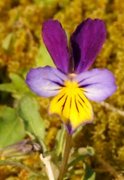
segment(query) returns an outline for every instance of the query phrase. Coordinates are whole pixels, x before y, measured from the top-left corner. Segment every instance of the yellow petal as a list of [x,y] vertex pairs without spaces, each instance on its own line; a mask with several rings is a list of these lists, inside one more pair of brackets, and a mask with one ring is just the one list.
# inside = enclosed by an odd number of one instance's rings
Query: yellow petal
[[65,123],[70,123],[73,130],[77,128],[80,124],[86,123],[93,120],[93,113],[91,104],[90,103],[83,93],[83,89],[79,88],[77,82],[71,81],[66,81],[65,83],[65,87],[62,87],[58,95],[53,98],[50,105],[50,113],[54,113],[59,114],[64,122]]

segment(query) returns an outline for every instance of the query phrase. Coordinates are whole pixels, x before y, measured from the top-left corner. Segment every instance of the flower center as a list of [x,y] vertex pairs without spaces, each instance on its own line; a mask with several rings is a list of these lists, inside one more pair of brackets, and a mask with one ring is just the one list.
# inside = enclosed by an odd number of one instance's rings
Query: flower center
[[79,87],[77,82],[68,80],[69,81],[65,81],[64,86],[65,84],[65,87],[61,89],[64,90],[67,95],[72,96],[77,94],[81,89]]
[[80,88],[77,82],[75,81],[74,80],[72,76],[70,77],[69,75],[69,79],[64,82],[64,87],[61,88],[59,92],[52,100],[50,106],[50,113],[55,113],[60,115],[62,119],[66,124],[70,123],[72,128],[73,129],[74,129],[80,125],[82,123],[88,122],[88,120],[91,120],[93,115],[92,111],[92,107],[88,100],[85,96],[83,92],[83,88]]

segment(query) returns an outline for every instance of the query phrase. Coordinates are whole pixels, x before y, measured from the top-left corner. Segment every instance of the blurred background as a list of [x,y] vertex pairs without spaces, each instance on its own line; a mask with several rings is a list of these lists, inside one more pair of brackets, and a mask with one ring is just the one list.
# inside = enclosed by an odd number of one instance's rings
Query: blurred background
[[[104,20],[107,28],[107,38],[101,52],[95,62],[94,67],[107,68],[113,72],[116,78],[116,83],[118,87],[117,91],[105,102],[99,104],[93,103],[94,113],[94,123],[89,125],[85,126],[75,138],[73,143],[75,148],[90,146],[94,147],[95,155],[87,160],[96,173],[96,179],[110,180],[115,179],[121,179],[124,172],[124,2],[120,0],[41,0],[0,0],[0,148],[2,149],[27,137],[27,121],[23,121],[24,118],[17,113],[19,108],[27,107],[24,101],[24,96],[31,93],[25,83],[25,78],[26,74],[31,67],[48,65],[53,65],[51,60],[43,44],[41,33],[42,23],[49,18],[57,19],[61,22],[69,37],[77,25],[87,18],[99,18]],[[45,143],[49,150],[53,150],[55,148],[56,138],[62,122],[56,117],[47,115],[49,103],[49,99],[34,97],[38,103],[41,116],[45,123],[44,127],[45,131],[44,139]],[[7,166],[3,166],[0,162],[0,180],[16,180],[20,179],[25,180],[29,179],[28,173],[25,169]],[[27,164],[32,168],[38,169],[39,163],[38,153],[29,155],[23,160],[25,164]],[[71,179],[80,179],[80,173],[78,173],[82,166],[80,162],[75,166],[75,169]],[[1,156],[1,161],[5,158],[2,154]],[[38,177],[33,178],[38,180]]]

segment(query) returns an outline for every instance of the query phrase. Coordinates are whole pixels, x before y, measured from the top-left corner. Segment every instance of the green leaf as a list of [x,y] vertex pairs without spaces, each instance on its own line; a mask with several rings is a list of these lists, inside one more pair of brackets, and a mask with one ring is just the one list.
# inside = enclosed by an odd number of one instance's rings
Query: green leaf
[[83,155],[79,155],[73,159],[69,164],[68,167],[72,167],[80,161],[84,160],[85,156]]
[[27,88],[25,82],[23,78],[18,75],[14,73],[10,73],[9,76],[13,83],[13,85],[14,83],[16,87],[21,88],[19,87]]
[[14,93],[16,92],[16,90],[12,83],[2,83],[4,84],[0,84],[0,91],[2,91]]
[[26,84],[24,79],[18,75],[13,73],[12,73],[9,75],[11,80],[12,80],[12,83],[15,88],[17,92],[22,94],[28,92],[29,90]]
[[72,160],[71,161],[68,166],[71,167],[75,166],[75,163],[76,165],[79,161],[83,161],[87,156],[93,156],[94,154],[94,149],[92,147],[88,146],[84,148],[79,148],[78,151],[77,151],[72,155],[74,156]]
[[43,120],[40,115],[39,111],[39,107],[38,103],[35,99],[35,98],[29,96],[25,96],[21,99],[19,107],[19,115],[22,117],[29,127],[31,131],[37,138],[41,143],[44,138],[45,134],[45,125]]
[[2,107],[0,110],[0,148],[2,148],[6,146],[10,145],[19,141],[23,139],[25,135],[25,131],[24,126],[22,119],[18,117],[15,109],[8,107]]
[[90,166],[86,165],[85,173],[85,177],[81,180],[95,180],[96,174],[91,168]]
[[65,128],[61,128],[63,129],[59,130],[56,138],[57,141],[56,146],[56,152],[58,158],[62,153],[63,151],[64,141],[65,143],[65,137],[64,139],[65,135]]
[[45,65],[54,66],[54,64],[45,46],[43,45],[41,45],[38,52],[36,59],[36,65],[37,67],[42,66],[47,66]]
[[16,74],[12,73],[9,75],[9,76],[11,80],[11,81],[10,83],[6,83],[0,84],[0,91],[3,91],[12,93],[15,98],[18,98],[24,94],[28,92],[29,94],[30,92],[30,91],[25,82],[23,78]]
[[2,47],[4,50],[8,50],[10,46],[11,40],[12,42],[13,34],[14,33],[9,33],[5,38],[2,43]]

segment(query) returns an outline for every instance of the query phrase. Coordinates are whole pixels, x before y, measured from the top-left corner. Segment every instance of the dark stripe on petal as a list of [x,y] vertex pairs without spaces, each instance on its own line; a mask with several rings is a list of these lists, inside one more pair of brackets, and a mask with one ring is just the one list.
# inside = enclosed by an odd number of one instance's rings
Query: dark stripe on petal
[[84,103],[86,107],[88,107],[86,103],[82,98],[80,95],[78,95],[81,101],[84,101],[80,104],[82,104],[82,107]]
[[65,107],[65,105],[67,101],[68,96],[66,96],[65,100],[62,106],[62,113]]
[[82,99],[82,98],[78,93],[78,97],[82,100],[80,101],[84,101],[82,102],[85,103],[84,99]]
[[66,80],[64,79],[63,79],[59,76],[57,75],[59,74],[55,73],[58,78],[63,82]]
[[[77,76],[75,80],[78,82],[80,89],[81,87],[83,88],[83,92],[87,98],[94,101],[99,102],[104,100],[115,92],[116,88],[117,88],[115,83],[115,79],[113,75],[109,70],[105,69],[98,69],[96,68],[89,71],[87,71],[78,75]],[[86,79],[85,80],[85,81],[82,80]]]
[[78,99],[78,103],[82,106],[80,107],[83,107],[83,105]]
[[88,83],[90,84],[85,84],[80,86],[80,85],[78,86],[84,88],[90,86],[100,84],[98,83]]
[[61,96],[58,100],[58,103],[63,97],[67,94],[65,94]]
[[45,78],[43,78],[47,81],[49,81],[56,84],[57,85],[58,85],[62,87],[64,87],[64,85],[59,82],[49,79]]
[[[58,71],[58,70],[49,66],[44,66],[46,67],[42,67],[31,69],[28,73],[26,77],[26,82],[30,89],[37,94],[41,96],[46,97],[54,96],[58,93],[60,88],[62,87],[60,86],[62,81],[61,82],[60,78],[56,77],[55,73],[59,72]],[[53,83],[56,82],[58,82],[58,85],[57,83]],[[52,82],[53,80],[54,82]],[[60,75],[61,77],[61,74]]]
[[79,114],[79,111],[76,99],[75,97],[75,105],[78,112]]
[[64,87],[64,85],[60,83],[55,81],[50,81],[62,87]]
[[71,108],[72,102],[72,98],[70,98],[70,110]]

